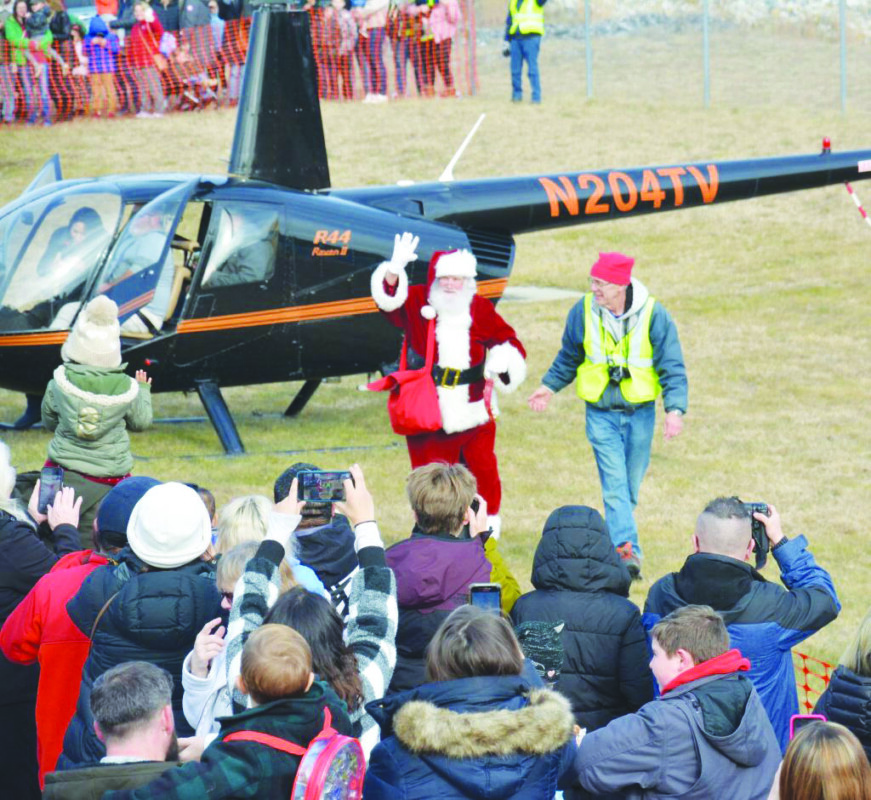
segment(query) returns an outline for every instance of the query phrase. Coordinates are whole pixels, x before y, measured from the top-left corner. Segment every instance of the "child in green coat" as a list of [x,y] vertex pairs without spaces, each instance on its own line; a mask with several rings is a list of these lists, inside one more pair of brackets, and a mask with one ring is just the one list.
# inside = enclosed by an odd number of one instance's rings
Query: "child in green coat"
[[47,388],[42,405],[42,419],[44,426],[55,434],[48,447],[48,466],[57,465],[65,469],[64,484],[72,486],[83,501],[79,530],[88,535],[99,500],[114,486],[130,474],[133,463],[128,430],[140,431],[148,428],[152,423],[151,381],[143,370],[137,371],[135,379],[125,374],[120,352],[120,330],[117,305],[106,296],[97,296],[81,312],[61,351],[64,363],[57,368]]

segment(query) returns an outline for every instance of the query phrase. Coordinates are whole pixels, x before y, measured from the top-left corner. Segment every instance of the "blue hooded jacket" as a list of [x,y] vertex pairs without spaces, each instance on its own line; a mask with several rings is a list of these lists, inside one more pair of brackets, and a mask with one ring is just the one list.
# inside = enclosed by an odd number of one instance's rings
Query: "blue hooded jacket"
[[749,675],[765,708],[783,751],[789,742],[789,717],[799,712],[791,648],[837,618],[840,606],[830,574],[817,564],[808,549],[805,536],[798,536],[772,551],[781,571],[781,579],[787,589],[767,581],[751,565],[726,556],[698,553],[689,557],[680,571],[666,575],[651,587],[645,606],[642,621],[648,633],[661,618],[677,608],[690,604],[708,604],[724,617],[732,645],[751,661]]
[[[88,61],[88,73],[95,74],[116,73],[116,57],[120,47],[117,35],[110,31],[104,20],[97,15],[90,20],[88,33],[83,42],[83,49]],[[105,38],[105,44],[101,45],[94,42],[94,38]]]
[[571,780],[572,761],[576,749],[572,733],[574,720],[569,702],[561,694],[537,687],[540,682],[531,669],[518,676],[487,676],[432,683],[370,703],[365,707],[381,726],[382,740],[372,751],[363,794],[365,800],[426,800],[481,799],[548,800]]

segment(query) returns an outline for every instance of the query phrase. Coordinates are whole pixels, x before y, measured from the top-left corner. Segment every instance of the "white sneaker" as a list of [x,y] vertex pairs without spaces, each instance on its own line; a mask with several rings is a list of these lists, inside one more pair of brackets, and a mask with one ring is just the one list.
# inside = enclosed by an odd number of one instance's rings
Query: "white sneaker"
[[378,103],[384,103],[388,102],[388,98],[386,94],[377,94],[373,96],[373,102]]
[[151,118],[152,116],[153,115],[148,112],[144,111],[141,111],[136,114],[136,118],[144,119],[147,118]]
[[376,96],[370,93],[367,93],[363,101],[365,103],[371,103],[376,102],[375,98]]

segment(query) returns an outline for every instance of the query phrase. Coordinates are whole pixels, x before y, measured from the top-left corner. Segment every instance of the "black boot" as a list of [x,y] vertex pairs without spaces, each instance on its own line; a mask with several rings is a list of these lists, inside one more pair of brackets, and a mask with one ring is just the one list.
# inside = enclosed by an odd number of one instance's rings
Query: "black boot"
[[18,430],[28,429],[41,422],[41,410],[42,396],[38,395],[26,394],[27,405],[23,414],[13,423],[12,428]]

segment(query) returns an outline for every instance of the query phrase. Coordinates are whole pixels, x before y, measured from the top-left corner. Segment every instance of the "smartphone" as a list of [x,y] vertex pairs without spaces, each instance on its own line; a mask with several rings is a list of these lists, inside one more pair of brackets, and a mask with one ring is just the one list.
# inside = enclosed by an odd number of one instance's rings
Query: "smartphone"
[[40,478],[40,489],[37,508],[39,513],[45,514],[48,508],[54,501],[57,494],[61,489],[63,485],[64,470],[60,467],[45,467],[41,469]]
[[790,717],[790,741],[800,729],[810,723],[816,721],[827,721],[827,719],[824,715],[816,714],[797,714]]
[[501,614],[501,584],[497,583],[472,583],[469,587],[469,604],[500,616]]
[[298,500],[316,504],[331,504],[337,502],[343,502],[346,498],[345,494],[344,481],[350,479],[351,475],[349,471],[334,471],[313,470],[309,471],[301,471],[297,474],[298,488]]
[[755,502],[742,503],[749,514],[751,521],[751,529],[752,537],[755,543],[755,566],[757,570],[762,569],[765,565],[767,561],[767,556],[770,549],[770,544],[764,524],[752,516],[755,511],[769,517],[769,509],[767,503]]

